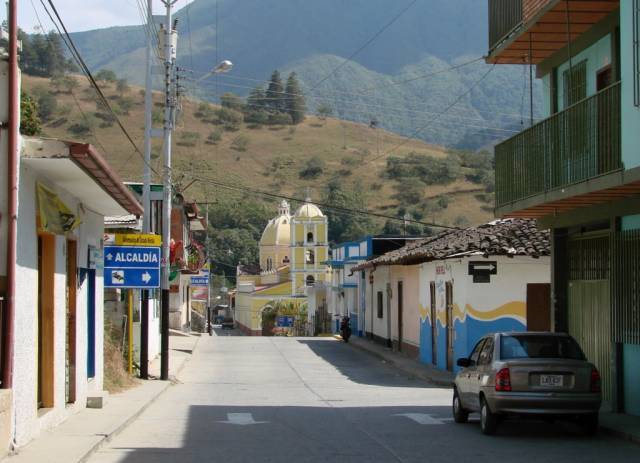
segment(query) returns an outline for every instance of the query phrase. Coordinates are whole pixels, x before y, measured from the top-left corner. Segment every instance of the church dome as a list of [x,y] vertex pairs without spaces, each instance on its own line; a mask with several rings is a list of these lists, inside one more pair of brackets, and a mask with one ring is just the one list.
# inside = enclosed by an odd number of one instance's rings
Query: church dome
[[269,221],[262,235],[260,242],[261,246],[290,245],[290,223],[289,206],[287,202],[283,201],[279,208],[279,216]]
[[307,202],[298,208],[295,214],[296,218],[307,218],[324,217],[324,216],[320,209],[315,205],[311,203]]

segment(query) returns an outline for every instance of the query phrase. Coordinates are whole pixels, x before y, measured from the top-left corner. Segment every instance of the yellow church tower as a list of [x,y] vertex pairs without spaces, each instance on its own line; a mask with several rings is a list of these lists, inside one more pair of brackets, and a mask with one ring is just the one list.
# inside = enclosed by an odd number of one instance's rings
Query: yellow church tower
[[291,219],[291,229],[290,233],[291,241],[291,265],[290,269],[292,281],[292,296],[302,296],[306,294],[306,288],[314,285],[318,282],[324,282],[326,275],[326,267],[324,263],[328,258],[328,219],[315,204],[313,204],[308,196],[305,203],[299,207]]

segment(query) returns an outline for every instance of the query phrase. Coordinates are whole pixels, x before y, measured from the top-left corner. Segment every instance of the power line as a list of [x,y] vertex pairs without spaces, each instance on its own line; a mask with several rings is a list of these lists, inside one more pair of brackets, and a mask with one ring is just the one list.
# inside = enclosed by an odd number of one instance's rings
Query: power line
[[[277,93],[284,96],[300,96],[317,100],[321,102],[329,100],[337,101],[346,105],[350,104],[355,105],[373,106],[382,109],[423,114],[434,113],[426,108],[423,110],[418,109],[396,108],[385,105],[378,105],[371,103],[355,102],[315,93],[294,93],[282,91]],[[492,115],[499,115],[516,119],[520,119],[522,115],[513,113],[504,113],[488,110],[481,110],[474,108],[477,113],[488,113]],[[355,92],[350,92],[335,90],[331,90],[330,94],[344,94],[348,96],[355,97],[360,96],[369,98],[372,96]],[[253,90],[255,87],[233,83],[222,82],[222,86]],[[211,87],[210,83],[193,78],[189,79],[196,85]],[[260,80],[225,75],[224,78],[265,82]],[[468,118],[480,121],[487,121],[483,118]],[[264,100],[273,100],[277,97],[265,97]],[[387,99],[390,97],[378,97],[381,99]]]
[[327,75],[313,85],[311,90],[313,90],[331,77],[339,70],[343,67],[362,51],[372,43],[383,33],[401,17],[412,7],[416,4],[418,0],[413,0],[395,16],[379,30],[367,41]]
[[[358,102],[351,102],[335,98],[308,96],[308,98],[321,101],[336,101],[347,106],[357,106],[383,110],[388,112],[393,111],[397,115],[391,115],[387,114],[383,116],[386,119],[394,119],[406,121],[408,117],[403,117],[404,114],[411,113],[426,115],[430,114],[437,115],[440,113],[432,110],[428,112],[424,111],[390,107],[370,103]],[[439,124],[454,124],[463,125],[475,128],[515,134],[520,132],[517,130],[500,127],[496,127],[485,125],[476,125],[469,123],[465,123],[460,121],[476,121],[480,123],[487,121],[481,118],[474,118],[466,117],[454,114],[451,114],[445,117],[455,119],[450,121],[440,121]],[[221,85],[238,88],[251,88],[249,87],[222,82]],[[258,109],[263,109],[260,105],[248,103],[244,105]],[[425,118],[419,118],[408,116],[413,120],[428,120]],[[307,114],[306,110],[292,110],[301,113]],[[366,111],[362,110],[357,113],[363,113]],[[265,98],[266,101],[274,98]],[[283,94],[290,95],[284,91]],[[220,96],[220,94],[214,94],[212,95]],[[348,110],[341,112],[350,112]]]
[[[403,146],[413,139],[424,130],[434,123],[449,110],[457,104],[465,97],[473,91],[494,69],[496,65],[494,63],[489,70],[466,91],[458,96],[453,102],[438,115],[412,133],[412,135],[405,138],[405,140],[399,143],[383,154],[367,160],[362,163],[360,167],[373,162],[379,159],[386,157],[394,152],[394,151]],[[338,177],[337,176],[333,176],[328,182]]]
[[[355,214],[385,219],[403,222],[409,222],[414,224],[437,228],[456,230],[461,228],[447,225],[428,222],[424,222],[413,219],[406,219],[385,214],[370,211],[348,208],[314,201],[314,204],[324,209],[343,214]],[[237,184],[233,185],[213,179],[209,179],[201,177],[193,177],[193,179],[201,182],[206,183],[225,189],[261,196],[277,199],[283,199],[294,202],[304,203],[305,199],[279,194],[259,190]]]
[[[132,137],[124,126],[107,99],[98,85],[71,38],[66,27],[59,14],[52,0],[47,0],[60,25],[54,19],[51,13],[44,2],[44,0],[40,0],[42,6],[57,30],[63,41],[69,50],[72,56],[79,66],[82,72],[83,72],[98,95],[100,101],[114,119],[121,130],[136,152],[146,165],[147,163],[142,152],[138,148]],[[157,171],[148,163],[149,168],[157,175],[159,175]],[[65,32],[63,34],[59,27]]]

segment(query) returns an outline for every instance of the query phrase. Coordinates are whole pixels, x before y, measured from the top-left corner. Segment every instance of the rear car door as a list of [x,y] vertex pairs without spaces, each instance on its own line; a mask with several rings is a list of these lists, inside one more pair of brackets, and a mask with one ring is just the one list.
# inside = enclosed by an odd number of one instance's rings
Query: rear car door
[[488,337],[484,343],[478,359],[478,363],[475,374],[470,379],[470,394],[472,401],[473,399],[479,408],[479,398],[480,392],[483,386],[491,383],[490,378],[492,374],[492,367],[494,348],[494,337]]

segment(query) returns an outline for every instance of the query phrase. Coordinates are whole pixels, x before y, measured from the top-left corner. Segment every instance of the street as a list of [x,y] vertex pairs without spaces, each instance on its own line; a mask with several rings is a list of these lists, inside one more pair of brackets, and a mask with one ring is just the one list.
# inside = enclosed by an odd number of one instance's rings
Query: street
[[604,461],[629,462],[638,460],[638,446],[601,436],[594,439],[582,437],[578,428],[565,424],[506,422],[495,437],[483,437],[476,420],[459,426],[450,420],[450,390],[428,387],[425,383],[402,375],[376,358],[330,338],[282,338],[229,336],[229,332],[216,330],[217,336],[201,338],[197,348],[176,382],[130,426],[88,461],[95,463],[120,463],[224,461],[228,462],[367,461],[383,462],[458,461],[492,462],[499,458],[512,462],[539,461]]

